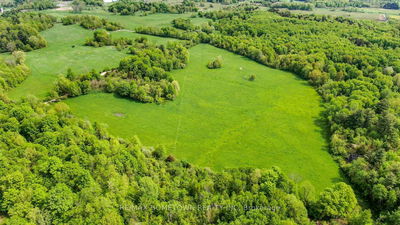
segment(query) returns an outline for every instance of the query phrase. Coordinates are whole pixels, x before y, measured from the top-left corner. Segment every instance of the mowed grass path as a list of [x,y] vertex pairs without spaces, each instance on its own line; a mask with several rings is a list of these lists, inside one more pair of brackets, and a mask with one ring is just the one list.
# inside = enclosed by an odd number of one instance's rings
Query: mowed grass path
[[[27,53],[27,64],[31,70],[31,75],[19,86],[8,93],[10,97],[16,99],[31,94],[40,97],[44,97],[53,87],[54,82],[60,74],[65,74],[69,67],[76,73],[88,72],[93,69],[98,71],[108,67],[109,68],[117,66],[120,60],[127,55],[122,51],[117,51],[113,46],[97,48],[83,45],[87,37],[93,37],[93,31],[84,29],[77,25],[65,26],[58,24],[52,28],[42,33],[48,43],[47,47]],[[125,37],[134,38],[141,36],[146,36],[151,41],[159,43],[163,43],[174,39],[169,39],[134,33],[121,31],[111,33],[113,38]]]
[[[190,49],[191,57],[187,68],[172,72],[181,85],[181,93],[175,101],[160,105],[137,103],[133,101],[116,97],[111,94],[97,93],[66,100],[73,112],[82,118],[107,124],[112,134],[127,138],[137,134],[145,145],[165,145],[170,152],[180,159],[186,160],[200,166],[209,167],[219,170],[223,168],[245,166],[265,168],[277,165],[297,181],[309,180],[320,190],[341,179],[337,165],[329,155],[320,120],[320,99],[314,89],[291,73],[275,70],[256,63],[248,59],[208,45],[199,45]],[[206,68],[207,62],[219,55],[223,56],[224,64],[222,69],[210,70]],[[252,82],[246,80],[252,73],[258,77]]]

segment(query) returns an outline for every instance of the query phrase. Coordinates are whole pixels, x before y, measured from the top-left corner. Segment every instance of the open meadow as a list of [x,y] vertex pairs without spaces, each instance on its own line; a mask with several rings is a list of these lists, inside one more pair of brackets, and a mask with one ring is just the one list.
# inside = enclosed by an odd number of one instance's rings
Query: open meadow
[[[174,77],[180,82],[181,92],[176,100],[159,105],[138,103],[133,101],[116,97],[111,94],[96,93],[69,99],[66,101],[76,115],[89,120],[107,124],[112,134],[127,138],[138,135],[143,144],[149,146],[161,144],[166,146],[169,151],[177,157],[201,166],[217,169],[242,166],[247,167],[269,168],[273,166],[279,166],[293,178],[298,181],[309,180],[320,190],[334,182],[340,180],[339,169],[329,154],[323,131],[323,123],[320,118],[321,109],[319,96],[306,82],[299,79],[293,74],[268,68],[241,56],[207,45],[199,45],[190,49],[190,61],[186,69],[173,71]],[[220,55],[223,57],[224,65],[221,69],[211,70],[206,67],[208,61]],[[248,77],[253,74],[257,76],[255,82],[248,81]]]
[[[48,47],[27,53],[27,64],[31,70],[31,75],[17,88],[10,91],[9,96],[15,99],[31,94],[40,97],[44,97],[52,88],[55,81],[59,75],[66,73],[69,67],[76,73],[88,72],[93,69],[97,71],[117,66],[122,57],[128,56],[124,51],[118,51],[112,46],[97,48],[83,45],[86,39],[93,36],[93,31],[84,29],[77,25],[64,26],[58,23],[56,26],[42,33],[48,43]],[[150,41],[158,43],[165,43],[174,39],[166,38],[161,38],[153,36],[139,34],[126,31],[117,31],[112,33],[113,38],[127,37],[125,38],[147,37]]]
[[371,3],[371,8],[349,8],[365,6],[363,2],[267,2],[207,3],[189,0],[159,1],[117,1],[104,4],[103,0],[76,0],[60,4],[50,0],[21,1],[0,5],[8,8],[0,15],[0,224],[102,224],[113,225],[136,224],[342,224],[354,225],[400,224],[400,51],[398,3]]
[[[106,124],[113,135],[129,138],[137,135],[145,146],[165,145],[168,151],[180,159],[186,160],[200,166],[216,169],[243,167],[269,168],[277,165],[297,181],[309,180],[320,190],[342,179],[337,165],[329,154],[321,115],[320,98],[313,88],[293,74],[268,68],[246,58],[209,45],[201,44],[190,49],[190,61],[186,69],[172,71],[173,76],[180,82],[181,92],[176,100],[159,105],[155,104],[145,104],[117,97],[111,94],[95,93],[70,99],[66,101],[76,115],[88,120]],[[83,45],[86,38],[92,37],[92,31],[84,29],[77,25],[64,26],[59,24],[42,33],[48,43],[48,47],[27,53],[27,64],[33,72],[19,87],[9,91],[9,96],[14,99],[29,95],[44,97],[51,91],[58,76],[65,73],[69,67],[76,73],[88,72],[93,69],[98,71],[117,66],[120,60],[127,55],[125,50],[119,52],[113,47],[95,48]],[[94,14],[123,24],[125,28],[131,29],[140,25],[164,26],[170,25],[170,20],[180,15],[170,15],[167,20],[166,14],[157,14],[144,17],[134,16],[121,16],[100,12]],[[110,33],[113,38],[125,37],[132,38],[143,36],[156,43],[165,43],[174,39],[139,34],[128,31],[117,31]],[[222,69],[211,70],[206,67],[207,62],[218,56],[222,56],[224,65]],[[64,16],[66,12],[49,11],[49,15]],[[256,75],[256,80],[252,82],[247,79],[252,75]],[[197,23],[205,22],[205,19],[197,19]]]

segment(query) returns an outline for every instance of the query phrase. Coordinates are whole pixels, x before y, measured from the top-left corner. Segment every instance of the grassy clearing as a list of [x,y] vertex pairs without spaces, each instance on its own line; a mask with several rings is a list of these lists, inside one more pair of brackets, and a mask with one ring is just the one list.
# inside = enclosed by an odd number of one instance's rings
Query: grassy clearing
[[[116,97],[110,94],[97,93],[66,100],[75,114],[89,120],[108,124],[110,131],[115,135],[130,137],[137,134],[145,145],[163,144],[177,157],[202,166],[211,167],[218,170],[227,167],[249,166],[263,168],[269,168],[275,165],[280,167],[296,180],[309,180],[320,190],[334,182],[341,180],[338,167],[328,152],[319,115],[321,111],[319,95],[308,84],[289,73],[268,68],[243,57],[206,45],[199,45],[190,49],[191,57],[188,67],[173,73],[181,84],[181,94],[175,101],[160,105],[152,104],[143,104]],[[218,55],[224,56],[224,68],[213,70],[206,69],[206,64]],[[257,76],[255,81],[251,82],[247,79],[252,73]]]
[[397,19],[398,15],[400,15],[400,14],[399,10],[382,9],[378,8],[361,8],[362,12],[348,12],[344,11],[343,12],[341,8],[332,9],[326,8],[316,8],[312,11],[307,11],[293,10],[292,12],[304,14],[308,14],[327,15],[336,16],[349,17],[357,19],[375,20],[379,20],[380,19],[380,15],[385,14],[391,18]]
[[[98,48],[83,46],[85,39],[93,35],[92,31],[84,29],[77,25],[65,26],[59,24],[54,27],[44,32],[43,35],[48,42],[48,47],[27,53],[27,65],[31,68],[32,74],[18,87],[9,92],[9,97],[16,99],[31,94],[35,95],[39,97],[44,97],[51,89],[54,82],[58,75],[66,72],[69,67],[76,72],[87,72],[93,69],[98,71],[108,67],[112,67],[117,65],[122,57],[127,55],[123,52],[118,51],[113,47],[106,47]],[[146,36],[150,40],[157,43],[164,43],[173,39],[168,39],[128,32],[120,31],[111,33],[113,38],[126,37],[135,38],[141,36]]]
[[[141,26],[154,26],[156,27],[171,26],[171,20],[178,18],[189,18],[194,13],[178,14],[153,14],[146,16],[123,16],[106,12],[102,10],[96,11],[86,11],[82,12],[83,16],[85,14],[98,16],[102,18],[105,18],[111,21],[120,23],[124,28],[133,30],[135,28]],[[78,15],[67,11],[47,10],[45,13],[59,17],[70,15]],[[209,21],[209,19],[203,18],[191,18],[192,22],[197,25],[204,23]]]
[[[75,113],[83,118],[108,124],[111,133],[124,137],[131,137],[137,133],[145,145],[165,144],[169,151],[179,158],[187,160],[198,165],[221,169],[227,167],[247,166],[265,168],[275,165],[279,166],[297,180],[310,180],[320,190],[334,182],[340,180],[339,169],[328,153],[319,120],[320,109],[319,104],[320,99],[312,88],[292,74],[268,68],[240,56],[206,45],[200,45],[191,49],[191,61],[186,69],[173,72],[174,76],[179,80],[182,90],[177,100],[162,105],[137,103],[108,94],[98,93],[67,100],[67,102]],[[84,72],[93,69],[99,70],[117,65],[120,59],[127,55],[110,47],[95,48],[83,46],[84,40],[92,35],[92,31],[86,30],[77,25],[69,26],[56,25],[55,27],[42,33],[48,42],[48,47],[27,53],[27,63],[32,70],[32,75],[19,87],[8,93],[14,99],[31,94],[42,97],[50,90],[57,76],[70,68],[77,72]],[[174,17],[164,14],[151,15],[146,17],[120,16],[99,12],[101,16],[110,17],[114,21],[120,20],[129,29],[142,24],[157,26],[168,24]],[[210,70],[205,67],[208,62],[219,55],[223,56],[224,64],[222,69]],[[145,35],[122,31],[112,33],[112,37],[136,37]],[[147,36],[153,42],[164,43],[173,39]],[[252,82],[248,81],[248,76],[256,74],[256,80]],[[66,12],[55,12],[60,15]]]

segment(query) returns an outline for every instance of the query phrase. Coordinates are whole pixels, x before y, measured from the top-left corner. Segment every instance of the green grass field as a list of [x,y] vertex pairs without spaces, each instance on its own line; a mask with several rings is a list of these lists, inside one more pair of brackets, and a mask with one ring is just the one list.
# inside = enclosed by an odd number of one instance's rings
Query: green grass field
[[[98,16],[107,20],[120,23],[125,29],[130,29],[132,30],[137,27],[142,26],[153,26],[158,27],[167,26],[171,26],[171,20],[178,18],[188,18],[195,13],[177,14],[153,14],[146,16],[123,16],[116,14],[109,13],[101,10],[96,11],[83,11],[82,15],[88,14]],[[78,14],[74,14],[68,11],[47,10],[43,12],[57,17],[61,17],[69,15],[80,15]],[[191,18],[192,23],[198,25],[209,21],[209,19],[203,18]]]
[[[54,82],[59,75],[65,73],[69,67],[75,72],[87,72],[93,69],[98,71],[108,67],[117,66],[121,58],[128,56],[123,52],[118,51],[113,47],[104,47],[98,48],[83,46],[87,37],[92,37],[94,31],[86,30],[77,25],[65,26],[58,24],[56,26],[42,33],[44,37],[48,42],[48,47],[27,53],[27,64],[30,68],[32,72],[30,76],[17,88],[10,91],[9,96],[15,100],[30,93],[39,97],[44,97],[52,88]],[[146,35],[122,31],[112,32],[112,38],[126,37],[133,38],[144,36],[150,40],[157,43],[164,43],[174,39],[169,39]]]
[[[96,93],[67,100],[72,110],[82,118],[107,124],[112,134],[129,138],[137,134],[144,144],[148,146],[163,145],[178,158],[186,160],[200,166],[210,167],[219,170],[223,168],[245,166],[268,168],[275,165],[280,167],[297,181],[310,180],[320,190],[341,179],[338,167],[329,154],[319,115],[321,111],[319,95],[307,83],[290,73],[271,69],[248,59],[208,45],[199,45],[190,49],[191,58],[187,68],[172,72],[180,83],[182,91],[176,100],[160,105],[139,103],[109,94]],[[17,88],[8,92],[11,98],[16,99],[31,94],[42,98],[52,89],[55,79],[70,68],[75,72],[86,72],[92,69],[99,70],[117,65],[121,58],[126,56],[124,51],[118,51],[113,47],[96,48],[83,46],[85,39],[92,36],[92,31],[83,29],[77,25],[68,26],[58,25],[42,33],[48,42],[48,47],[27,53],[27,63],[32,71],[31,76]],[[108,17],[114,21],[122,21],[128,30],[142,24],[157,26],[168,25],[175,15],[166,15],[156,14],[145,17],[133,16],[120,16],[99,12],[101,17]],[[153,42],[164,43],[173,39],[143,35],[125,31],[112,32],[112,38],[145,36]],[[219,55],[223,56],[224,64],[222,69],[210,70],[205,67],[208,62]],[[247,78],[252,74],[256,75],[256,80],[251,83]],[[66,12],[49,12],[61,16]],[[206,22],[199,18],[196,23]]]
[[[187,68],[173,72],[181,86],[181,93],[175,101],[160,105],[137,103],[133,101],[116,97],[111,94],[97,93],[66,100],[76,115],[89,120],[108,124],[111,133],[123,137],[131,137],[137,134],[145,145],[164,144],[171,153],[180,158],[201,166],[210,167],[218,170],[227,167],[249,166],[263,168],[269,168],[276,165],[280,167],[296,180],[310,180],[319,191],[334,182],[341,180],[338,167],[328,152],[319,115],[321,111],[319,95],[306,82],[289,73],[269,68],[237,55],[208,45],[199,45],[190,49],[191,58]],[[223,56],[224,64],[222,69],[210,70],[206,68],[207,62],[219,55]],[[258,77],[253,82],[246,80],[252,73]]]
[[374,20],[378,20],[380,19],[380,15],[384,14],[390,18],[396,19],[400,19],[399,18],[400,13],[399,10],[394,10],[378,8],[359,8],[360,12],[348,12],[341,10],[344,8],[329,9],[331,8],[316,8],[312,11],[291,10],[295,13],[306,14],[311,14],[324,15],[337,16],[348,17],[358,19]]

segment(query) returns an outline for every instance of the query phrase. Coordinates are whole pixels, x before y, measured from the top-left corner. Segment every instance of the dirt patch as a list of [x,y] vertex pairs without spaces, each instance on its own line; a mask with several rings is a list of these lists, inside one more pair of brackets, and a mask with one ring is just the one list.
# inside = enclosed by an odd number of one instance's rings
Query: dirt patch
[[123,113],[114,113],[114,116],[119,117],[125,117],[125,114]]
[[58,11],[71,11],[72,9],[72,7],[60,7],[55,9]]
[[68,11],[72,10],[72,6],[71,8],[70,3],[66,2],[60,2],[57,6],[56,10],[59,11]]

